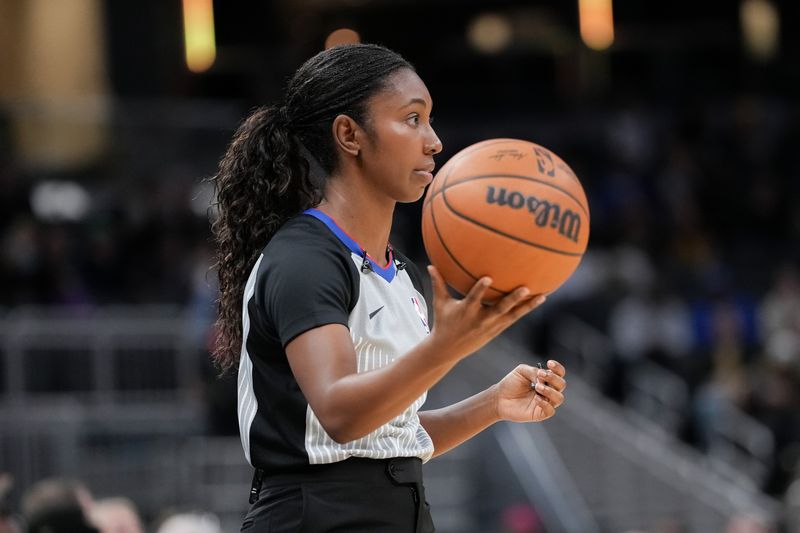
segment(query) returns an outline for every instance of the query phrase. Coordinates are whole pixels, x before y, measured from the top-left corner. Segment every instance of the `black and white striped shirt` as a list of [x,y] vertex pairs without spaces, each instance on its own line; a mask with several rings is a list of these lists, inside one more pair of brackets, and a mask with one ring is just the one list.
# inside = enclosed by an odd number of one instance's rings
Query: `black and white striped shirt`
[[[433,454],[433,443],[420,423],[417,412],[426,399],[423,394],[401,414],[362,438],[343,444],[336,443],[324,430],[296,382],[287,360],[285,346],[301,333],[326,324],[339,323],[348,326],[354,345],[359,373],[379,368],[403,356],[429,333],[427,308],[418,271],[405,257],[390,249],[388,266],[384,268],[367,256],[363,248],[324,213],[312,209],[288,221],[273,237],[257,261],[246,284],[243,305],[243,339],[238,382],[238,406],[240,433],[245,454],[250,464],[269,473],[299,471],[311,465],[335,462],[351,457],[381,458],[398,457],[419,457],[427,461]],[[323,351],[315,356],[327,357]]]

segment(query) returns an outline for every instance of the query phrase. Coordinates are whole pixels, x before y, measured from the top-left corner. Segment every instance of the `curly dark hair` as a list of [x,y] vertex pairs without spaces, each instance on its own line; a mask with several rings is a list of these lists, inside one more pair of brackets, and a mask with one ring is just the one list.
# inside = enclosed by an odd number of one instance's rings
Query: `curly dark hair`
[[217,246],[217,268],[220,291],[218,303],[217,340],[213,357],[222,374],[238,366],[242,340],[243,291],[250,271],[264,248],[278,229],[289,219],[306,209],[318,205],[323,198],[327,177],[337,169],[338,159],[332,133],[332,122],[339,114],[345,114],[369,130],[368,99],[386,87],[389,75],[402,68],[414,70],[411,64],[394,52],[378,45],[359,44],[334,47],[319,53],[304,63],[289,81],[284,106],[257,108],[239,125],[213,179],[218,214],[211,227]]

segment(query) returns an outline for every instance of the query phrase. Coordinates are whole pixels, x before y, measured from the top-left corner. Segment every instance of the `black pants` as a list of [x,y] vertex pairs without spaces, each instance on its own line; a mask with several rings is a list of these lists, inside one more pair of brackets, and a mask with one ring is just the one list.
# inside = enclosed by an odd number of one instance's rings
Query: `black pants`
[[435,531],[426,500],[422,480],[421,460],[417,458],[397,458],[385,460],[352,458],[328,465],[313,465],[308,473],[264,477],[259,484],[258,479],[263,473],[257,470],[253,485],[257,496],[248,513],[241,528],[241,533],[431,533]]

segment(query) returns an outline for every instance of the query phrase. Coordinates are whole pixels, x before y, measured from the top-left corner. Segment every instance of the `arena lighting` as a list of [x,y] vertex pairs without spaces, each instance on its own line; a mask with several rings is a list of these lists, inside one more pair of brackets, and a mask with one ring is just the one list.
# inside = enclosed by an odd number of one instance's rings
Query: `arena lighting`
[[780,13],[770,0],[744,0],[740,5],[740,19],[745,47],[749,55],[758,60],[765,61],[775,56],[779,42]]
[[325,50],[339,45],[361,43],[360,35],[354,30],[347,28],[340,28],[330,33],[325,41]]
[[214,63],[216,56],[214,18],[212,0],[182,0],[183,8],[185,50],[187,67],[191,72],[200,73],[207,71]]
[[491,54],[500,52],[508,47],[512,39],[512,29],[508,18],[502,15],[490,13],[485,13],[474,18],[469,25],[467,32],[468,39],[474,48],[484,53]]
[[612,4],[612,0],[579,0],[579,21],[581,38],[586,46],[594,50],[601,51],[610,47],[614,40],[614,28]]

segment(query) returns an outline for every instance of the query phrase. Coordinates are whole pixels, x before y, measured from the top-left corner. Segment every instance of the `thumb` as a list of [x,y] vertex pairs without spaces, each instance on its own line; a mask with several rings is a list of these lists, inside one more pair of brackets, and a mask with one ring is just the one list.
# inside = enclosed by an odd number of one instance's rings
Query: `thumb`
[[444,281],[438,270],[432,265],[428,265],[427,269],[430,275],[431,279],[434,296],[434,300],[437,301],[442,302],[449,298],[449,295]]

